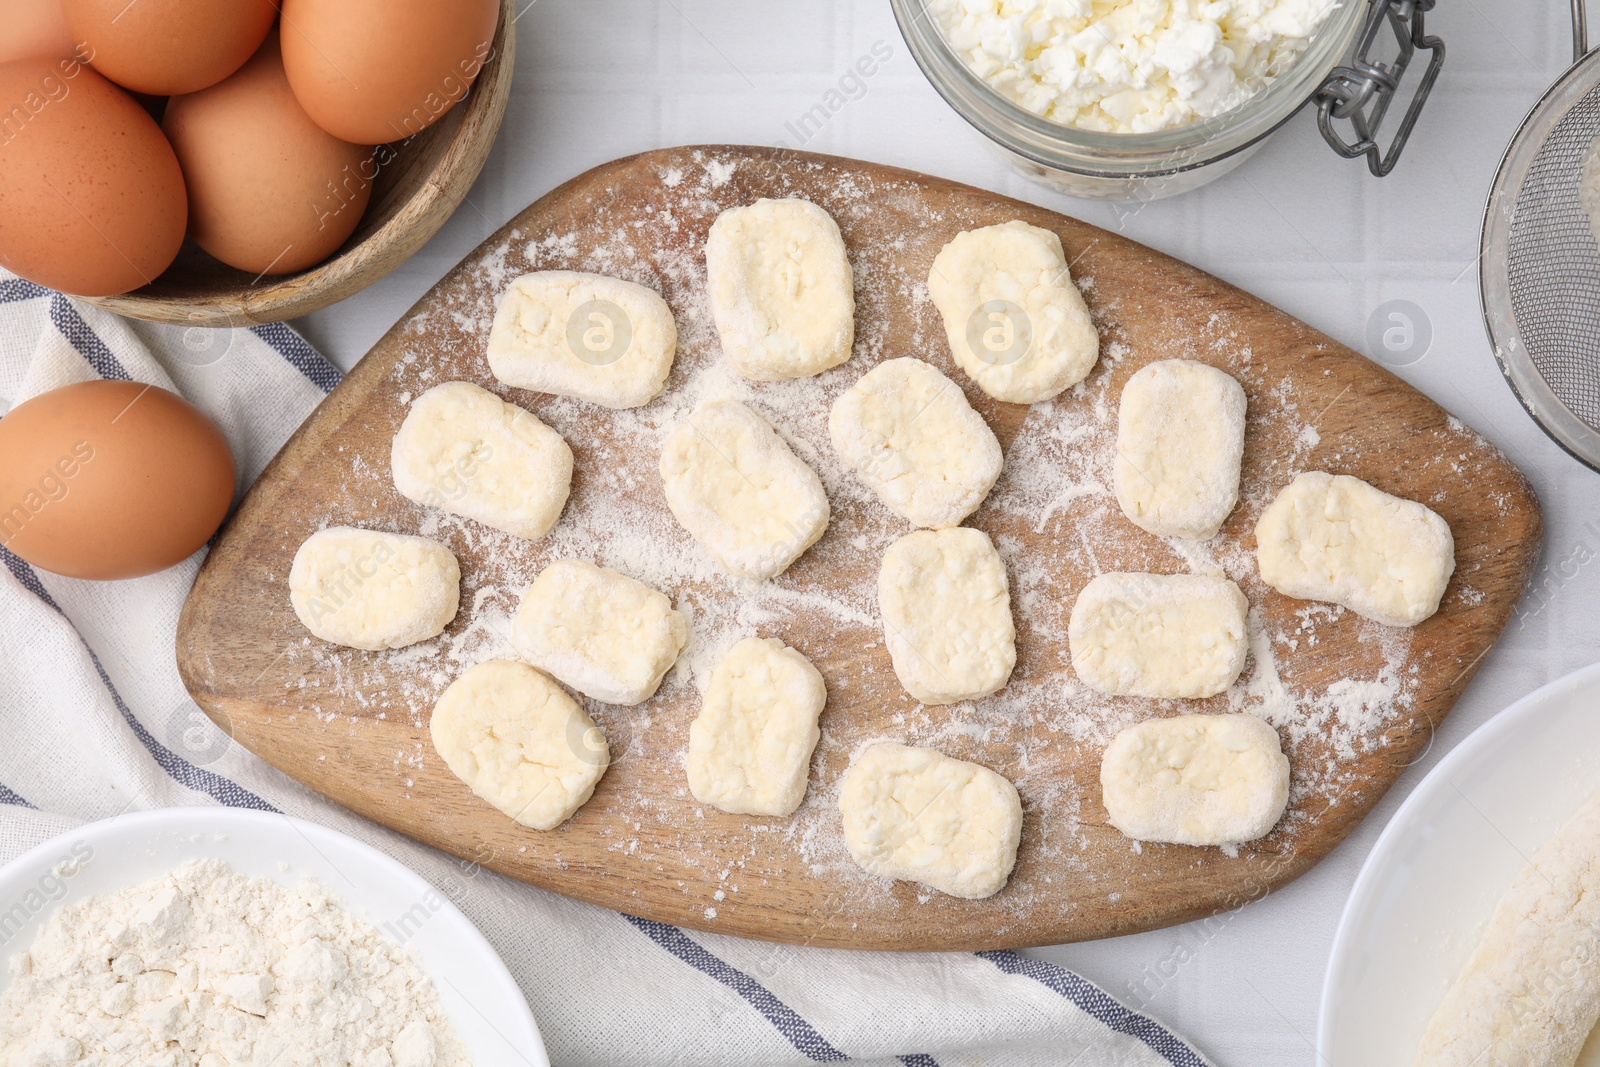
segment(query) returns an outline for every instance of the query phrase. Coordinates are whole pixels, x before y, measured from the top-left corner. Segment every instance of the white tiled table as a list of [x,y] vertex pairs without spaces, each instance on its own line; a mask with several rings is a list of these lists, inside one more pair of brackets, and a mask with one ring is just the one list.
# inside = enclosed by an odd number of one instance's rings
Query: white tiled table
[[709,142],[800,145],[784,125],[810,109],[856,59],[883,41],[894,53],[868,86],[803,147],[918,169],[1036,202],[1124,232],[1250,290],[1361,351],[1373,310],[1389,299],[1408,299],[1425,309],[1435,336],[1426,357],[1398,372],[1504,449],[1530,477],[1545,505],[1548,531],[1540,594],[1530,598],[1440,733],[1428,759],[1410,769],[1362,827],[1312,873],[1263,901],[1205,924],[1040,951],[1163,1017],[1224,1065],[1310,1063],[1320,984],[1336,921],[1359,865],[1394,808],[1440,755],[1513,699],[1600,656],[1600,566],[1579,561],[1600,560],[1600,479],[1563,454],[1526,418],[1495,366],[1481,326],[1474,266],[1481,206],[1503,148],[1526,110],[1568,64],[1570,41],[1565,0],[1443,0],[1429,22],[1450,48],[1445,72],[1399,170],[1382,182],[1323,147],[1310,114],[1301,114],[1246,166],[1197,194],[1149,205],[1124,220],[1109,206],[1070,200],[1014,177],[926,84],[902,43],[884,0],[522,0],[517,81],[500,142],[466,204],[422,253],[373,289],[297,324],[321,350],[347,369],[451,266],[520,209],[567,178],[607,160],[653,147]]

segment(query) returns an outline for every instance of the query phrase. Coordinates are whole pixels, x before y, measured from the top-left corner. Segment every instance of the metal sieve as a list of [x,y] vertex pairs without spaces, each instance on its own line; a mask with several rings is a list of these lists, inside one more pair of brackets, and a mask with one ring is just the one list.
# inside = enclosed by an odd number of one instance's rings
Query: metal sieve
[[1600,51],[1588,51],[1584,0],[1571,0],[1574,29],[1574,65],[1538,102],[1523,121],[1503,158],[1486,206],[1480,244],[1479,279],[1484,318],[1501,370],[1522,404],[1551,438],[1587,466],[1600,471],[1600,243],[1580,197],[1587,157],[1600,135]]

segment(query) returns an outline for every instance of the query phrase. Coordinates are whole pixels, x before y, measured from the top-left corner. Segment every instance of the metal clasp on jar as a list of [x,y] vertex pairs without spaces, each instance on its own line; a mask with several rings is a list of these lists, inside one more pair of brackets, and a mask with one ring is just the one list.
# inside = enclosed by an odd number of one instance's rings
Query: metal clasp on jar
[[[1442,39],[1425,35],[1424,14],[1434,7],[1435,0],[1374,0],[1351,63],[1334,69],[1313,97],[1317,104],[1319,127],[1325,139],[1340,155],[1350,159],[1365,156],[1372,174],[1382,178],[1395,167],[1443,65],[1446,50]],[[1419,49],[1430,53],[1429,62],[1414,96],[1386,153],[1375,139],[1408,68]],[[1373,59],[1385,23],[1392,29],[1399,53],[1387,62]],[[1346,137],[1335,125],[1336,121],[1348,121],[1354,136]]]

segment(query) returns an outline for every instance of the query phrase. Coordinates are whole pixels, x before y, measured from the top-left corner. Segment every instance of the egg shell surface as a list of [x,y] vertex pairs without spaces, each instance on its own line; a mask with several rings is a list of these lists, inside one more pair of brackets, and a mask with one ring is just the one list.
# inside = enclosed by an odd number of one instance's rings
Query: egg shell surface
[[371,149],[335,138],[307,117],[288,84],[275,31],[246,65],[222,83],[197,93],[172,98],[162,125],[178,157],[189,189],[189,234],[204,250],[228,265],[256,274],[284,274],[310,268],[333,254],[353,234],[371,199],[375,171]]
[[290,83],[309,116],[327,131],[351,143],[384,144],[409,138],[439,119],[464,97],[490,57],[501,6],[496,0],[458,0],[447,4],[432,0],[283,0],[283,55]]
[[0,0],[0,63],[25,58],[65,59],[73,54],[74,47],[59,0]]
[[0,66],[0,266],[42,285],[76,295],[105,296],[127,292],[151,282],[171,264],[182,243],[187,217],[187,196],[177,158],[154,120],[131,96],[76,60],[24,59]]
[[237,482],[233,460],[223,433],[202,413],[173,392],[138,382],[94,380],[52,390],[18,405],[0,420],[0,544],[36,567],[73,578],[118,579],[148,575],[183,561],[207,542],[227,514]]
[[126,89],[157,96],[194,92],[219,82],[240,68],[257,51],[278,14],[277,0],[116,0],[60,0],[73,41],[86,45],[85,56],[100,73]]

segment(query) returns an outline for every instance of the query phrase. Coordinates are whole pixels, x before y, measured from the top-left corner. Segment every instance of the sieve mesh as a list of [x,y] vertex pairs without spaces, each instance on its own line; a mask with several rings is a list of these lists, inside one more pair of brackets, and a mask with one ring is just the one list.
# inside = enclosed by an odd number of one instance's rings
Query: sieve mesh
[[1600,86],[1585,94],[1556,124],[1531,163],[1516,198],[1510,224],[1506,266],[1510,304],[1530,360],[1553,393],[1589,427],[1600,430],[1600,245],[1580,197],[1586,159],[1600,132]]

